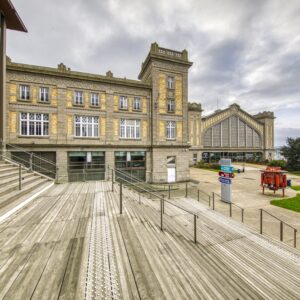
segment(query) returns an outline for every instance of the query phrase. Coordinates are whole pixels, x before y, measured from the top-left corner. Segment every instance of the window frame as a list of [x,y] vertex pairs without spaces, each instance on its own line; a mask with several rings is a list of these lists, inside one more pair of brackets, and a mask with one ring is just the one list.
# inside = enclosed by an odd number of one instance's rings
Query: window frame
[[[40,113],[24,112],[20,112],[19,118],[20,122],[19,127],[19,132],[20,136],[25,137],[46,137],[50,135],[49,133],[50,127],[50,117],[49,113]],[[22,129],[23,127],[23,122],[26,122],[26,133],[24,134]],[[36,134],[37,131],[39,127],[37,126],[41,126],[40,127],[41,134]],[[32,130],[31,126],[33,126],[33,128],[34,134],[30,134],[31,129]],[[37,119],[37,115],[41,115],[41,120]],[[30,115],[34,115],[34,119],[30,119]],[[23,118],[22,114],[26,114],[26,118]]]
[[[39,87],[39,101],[43,103],[49,103],[50,101],[50,91],[49,87],[44,86],[40,86],[42,87]],[[45,95],[47,95],[46,100],[44,99],[42,99],[42,89],[46,89],[47,91],[47,93],[45,94],[44,92],[44,96]]]
[[[99,138],[100,126],[100,117],[98,116],[77,115],[74,115],[74,137],[77,138]],[[77,125],[79,125],[79,129],[80,135],[77,135]],[[92,118],[92,122],[89,122],[89,118]],[[86,118],[86,122],[83,122],[84,118]],[[91,136],[88,132],[92,132]],[[79,122],[78,123],[77,118],[79,118]],[[97,122],[95,122],[95,119],[97,119]],[[86,132],[85,133],[85,134],[82,133]]]
[[[31,92],[30,85],[24,84],[20,84],[19,87],[19,99],[25,101],[29,101],[31,97]],[[25,96],[24,98],[22,97],[23,93],[22,90],[23,86],[25,89]]]
[[[74,99],[73,103],[74,105],[83,106],[84,104],[83,97],[84,99],[83,95],[83,91],[77,90],[75,91],[74,92]],[[81,103],[77,103],[78,99],[81,99]],[[78,95],[81,95],[79,98]]]
[[[170,113],[174,113],[175,111],[175,103],[176,105],[175,100],[174,98],[168,98],[167,101],[167,112]],[[170,106],[174,108],[171,110],[169,108]],[[172,103],[172,105],[169,105],[170,100]]]
[[[100,105],[100,100],[99,93],[95,92],[91,92],[90,95],[90,106],[95,107],[99,107]],[[97,104],[95,104],[92,102],[96,100],[92,97],[95,96],[96,96],[97,102]]]
[[[141,139],[141,120],[139,119],[130,119],[122,118],[120,119],[119,130],[119,137],[122,139],[129,139],[136,140]],[[133,124],[126,124],[130,122],[130,121],[135,123]]]
[[[119,96],[119,109],[126,110],[128,110],[128,97],[126,96]],[[124,103],[126,103],[126,105],[122,106],[124,105],[121,105],[123,99]]]
[[167,76],[167,88],[171,90],[174,90],[175,88],[175,80],[174,76]]
[[[166,139],[169,140],[175,140],[176,138],[176,121],[168,120],[170,121],[166,121]],[[174,126],[171,126],[171,124],[174,124]]]
[[[141,97],[134,97],[133,100],[133,110],[137,111],[141,111],[142,109],[142,102]],[[138,103],[138,108],[135,107],[135,104]]]

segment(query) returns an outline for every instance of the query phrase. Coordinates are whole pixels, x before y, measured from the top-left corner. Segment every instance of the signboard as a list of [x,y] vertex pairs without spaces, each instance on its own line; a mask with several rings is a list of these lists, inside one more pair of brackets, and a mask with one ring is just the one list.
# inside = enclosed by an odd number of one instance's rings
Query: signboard
[[235,177],[234,173],[226,173],[222,171],[220,171],[219,174],[220,177],[230,178],[234,178]]
[[87,163],[91,163],[92,161],[92,153],[91,152],[87,152]]
[[231,184],[231,179],[230,178],[220,177],[219,176],[219,181],[224,184]]
[[234,171],[234,167],[230,166],[223,166],[222,164],[221,168],[221,172],[222,171],[226,173],[233,173]]

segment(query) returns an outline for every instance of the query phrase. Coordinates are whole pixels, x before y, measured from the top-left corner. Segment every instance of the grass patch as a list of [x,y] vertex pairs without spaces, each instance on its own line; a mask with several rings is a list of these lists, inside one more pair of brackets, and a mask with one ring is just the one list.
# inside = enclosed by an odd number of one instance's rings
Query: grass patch
[[291,174],[300,176],[300,171],[288,171],[290,175]]
[[295,196],[295,197],[287,199],[276,200],[272,200],[270,203],[273,205],[287,209],[298,212],[300,212],[300,193]]
[[296,191],[300,191],[300,186],[291,186],[291,190],[292,189]]

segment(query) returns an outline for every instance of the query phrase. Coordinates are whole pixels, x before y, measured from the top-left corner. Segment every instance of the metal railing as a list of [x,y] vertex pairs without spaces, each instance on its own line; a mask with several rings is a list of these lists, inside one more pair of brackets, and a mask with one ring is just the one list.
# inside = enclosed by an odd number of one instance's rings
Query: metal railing
[[[22,148],[11,144],[5,143],[5,150],[1,149],[0,158],[3,160],[19,166],[24,169],[31,172],[35,172],[47,177],[51,179],[56,179],[58,169],[53,161],[48,160],[31,152],[26,151]],[[0,140],[0,144],[3,142]]]
[[164,195],[162,196],[159,194],[155,192],[148,190],[143,187],[139,186],[137,186],[137,184],[125,179],[123,175],[122,178],[117,178],[116,170],[114,168],[110,168],[112,171],[111,182],[112,180],[112,192],[114,192],[114,181],[116,181],[119,185],[119,192],[120,210],[120,214],[124,213],[123,212],[123,184],[128,186],[135,187],[133,190],[139,189],[137,190],[141,191],[139,193],[139,204],[140,202],[140,193],[143,192],[144,194],[148,194],[160,200],[160,228],[162,232],[163,230],[163,215],[165,212],[165,203],[167,203],[187,213],[192,215],[194,219],[194,243],[197,243],[197,222],[198,214],[195,213],[172,202],[165,199]]
[[263,234],[263,215],[264,213],[279,221],[279,237],[281,242],[283,242],[284,230],[284,225],[287,226],[293,230],[293,245],[295,249],[297,246],[297,229],[289,224],[283,221],[269,212],[263,209],[260,209],[260,234]]

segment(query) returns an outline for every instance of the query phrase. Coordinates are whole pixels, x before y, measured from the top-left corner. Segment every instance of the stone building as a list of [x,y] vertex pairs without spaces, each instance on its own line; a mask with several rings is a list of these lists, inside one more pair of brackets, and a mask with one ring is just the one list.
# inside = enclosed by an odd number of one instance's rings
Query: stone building
[[274,118],[272,113],[264,113],[252,116],[245,112],[237,105],[233,105],[226,109],[203,118],[200,104],[188,103],[188,71],[192,64],[188,59],[188,54],[186,50],[180,52],[159,47],[157,43],[153,43],[145,60],[142,64],[138,80],[123,79],[114,77],[112,71],[107,71],[106,76],[73,71],[62,63],[56,68],[51,68],[15,63],[7,57],[6,114],[6,143],[8,148],[12,145],[20,146],[28,152],[11,151],[16,160],[28,161],[31,152],[56,163],[57,169],[56,173],[59,182],[95,179],[102,179],[105,175],[105,165],[122,170],[149,182],[165,182],[184,181],[189,179],[189,164],[195,160],[206,159],[215,159],[221,156],[237,157],[253,155],[270,158],[273,152],[273,122]]
[[230,158],[234,161],[259,161],[265,159],[269,160],[274,158],[274,116],[273,112],[265,112],[254,115],[250,115],[246,111],[242,110],[238,104],[232,104],[227,109],[219,110],[208,116],[202,116],[202,109],[200,104],[190,103],[188,116],[189,122],[191,147],[190,150],[191,154],[190,163],[201,160],[208,161],[219,161],[220,158]]
[[[188,105],[188,69],[192,64],[188,59],[187,50],[180,52],[159,47],[157,43],[153,43],[149,53],[142,65],[138,80],[115,78],[110,70],[105,76],[72,71],[62,63],[56,68],[43,67],[14,63],[7,59],[7,127],[7,136],[6,143],[20,146],[29,152],[33,152],[56,163],[58,168],[57,175],[59,181],[103,178],[105,165],[121,169],[150,182],[183,181],[189,179]],[[15,159],[26,159],[26,154],[16,151],[12,153]]]

